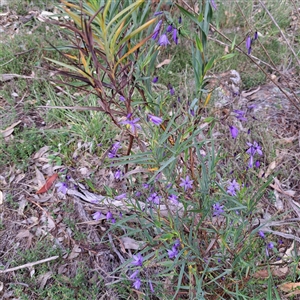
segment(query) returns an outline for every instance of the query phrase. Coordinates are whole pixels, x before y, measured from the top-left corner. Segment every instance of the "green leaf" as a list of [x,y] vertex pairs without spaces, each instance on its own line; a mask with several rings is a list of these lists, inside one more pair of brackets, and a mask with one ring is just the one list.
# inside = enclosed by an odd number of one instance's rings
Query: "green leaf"
[[[156,19],[158,18],[153,18],[155,19],[152,19],[147,22],[141,26],[125,37],[120,42],[120,44],[122,44],[130,39],[142,31],[147,28],[153,23],[158,20]],[[151,36],[149,37],[152,37],[152,33]]]
[[204,119],[205,124],[206,123],[210,123],[216,119],[213,117],[208,117]]
[[176,4],[177,8],[178,7],[182,14],[183,14],[198,25],[203,32],[205,33],[203,26],[198,20],[199,16],[198,17],[198,18],[186,10],[182,7],[180,5]]
[[230,54],[227,54],[221,57],[220,59],[222,60],[226,60],[231,58],[235,56],[237,54],[233,53],[228,53]]
[[206,65],[204,69],[204,76],[207,72],[208,71],[212,68],[212,67],[215,61],[215,59],[213,56]]
[[135,10],[145,1],[143,0],[139,0],[134,3],[130,5],[116,15],[107,25],[107,30],[124,14],[130,10],[132,10],[126,16],[126,18]]
[[233,51],[235,47],[237,35],[235,35],[231,45],[231,51]]
[[150,179],[148,182],[150,183],[155,180],[156,176],[172,163],[176,158],[177,157],[173,156],[170,158],[162,164],[162,165],[155,173]]
[[196,36],[196,45],[197,49],[201,52],[203,52],[203,46],[201,41],[199,37],[198,36],[197,34]]

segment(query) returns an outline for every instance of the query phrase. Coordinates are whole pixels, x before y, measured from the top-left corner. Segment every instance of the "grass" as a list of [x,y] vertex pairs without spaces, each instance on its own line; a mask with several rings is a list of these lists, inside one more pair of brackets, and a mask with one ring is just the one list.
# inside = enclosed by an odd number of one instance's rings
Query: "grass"
[[[58,53],[46,51],[46,39],[61,46],[64,41],[56,41],[61,32],[59,28],[37,23],[34,19],[22,26],[13,39],[5,40],[5,47],[0,48],[0,74],[37,75],[40,79],[13,79],[0,85],[1,131],[20,119],[22,124],[14,129],[11,139],[0,139],[0,163],[5,205],[0,228],[8,233],[7,244],[0,244],[1,261],[9,268],[57,255],[60,259],[35,266],[33,275],[26,267],[0,279],[8,290],[21,299],[96,299],[100,297],[128,299],[236,299],[280,299],[285,294],[277,287],[283,282],[297,282],[299,275],[297,268],[299,258],[295,254],[286,264],[288,270],[283,279],[274,274],[274,264],[294,242],[267,232],[263,239],[258,234],[266,220],[277,222],[295,217],[295,211],[288,205],[283,213],[278,208],[276,193],[268,187],[273,177],[263,178],[258,176],[260,169],[248,169],[249,158],[247,142],[258,141],[263,150],[263,156],[255,155],[264,171],[276,158],[279,145],[274,142],[273,132],[267,123],[252,118],[253,114],[247,114],[248,123],[237,123],[231,112],[235,105],[216,110],[211,103],[201,110],[201,115],[191,116],[188,108],[198,95],[194,84],[192,59],[190,53],[196,25],[184,16],[183,31],[188,38],[180,37],[180,47],[161,48],[157,62],[172,58],[171,64],[152,70],[149,64],[139,72],[135,80],[148,92],[143,72],[159,76],[160,89],[146,95],[149,105],[144,112],[143,100],[136,91],[132,98],[132,116],[140,118],[141,129],[131,148],[127,126],[115,127],[108,114],[89,110],[53,109],[44,106],[99,106],[99,97],[53,81],[54,77],[46,77],[44,56],[59,60]],[[253,47],[252,54],[268,64],[274,63],[278,73],[295,61],[286,44],[280,40],[280,34],[265,12],[253,1],[238,1],[229,6],[218,2],[218,10],[214,13],[212,21],[217,30],[209,34],[207,57],[220,57],[226,54],[224,43],[231,45],[219,32],[224,34],[244,50],[244,40],[249,32],[259,31],[262,35]],[[268,79],[244,54],[236,51],[235,58],[214,63],[208,73],[213,74],[233,69],[240,71],[244,91],[264,84]],[[35,169],[41,170],[46,178],[55,172],[59,174],[58,181],[66,183],[73,196],[58,195],[56,188],[52,186],[46,195],[36,195],[37,186]],[[283,31],[289,31],[291,7],[285,0],[275,5],[270,5],[268,9]],[[44,9],[52,7],[53,3],[40,1],[28,2],[22,8],[16,0],[8,5],[20,15],[25,15],[33,5]],[[32,235],[31,245],[26,247],[25,239],[21,240],[11,259],[6,254],[21,229],[28,229]],[[121,207],[114,206],[116,199],[109,204],[95,203],[95,194],[113,198],[124,193]],[[289,176],[290,164],[289,160],[283,170],[275,169],[277,178],[282,182]],[[153,125],[146,116],[150,112],[165,119],[162,127]],[[107,159],[107,153],[116,141],[122,142],[114,159]],[[238,138],[232,141],[227,125],[241,126]],[[149,203],[156,197],[167,206],[165,214]],[[49,154],[34,161],[33,156],[44,146],[50,146]],[[241,188],[232,196],[226,190],[234,178]],[[193,180],[193,188],[184,190],[180,184],[186,176]],[[56,226],[50,229],[42,217],[49,212]],[[270,228],[285,232],[297,225],[291,223],[283,227],[279,224]],[[114,174],[118,169],[125,173],[127,169],[132,173],[125,178],[115,179]],[[132,255],[142,254],[143,262],[141,266],[132,264]],[[179,209],[168,199],[170,195],[175,195],[179,202]],[[98,210],[105,216],[96,222],[92,216]],[[169,96],[168,83],[174,86],[176,97]],[[215,204],[221,205],[222,214],[213,215]],[[75,245],[81,249],[74,258],[69,259]],[[81,184],[90,192],[88,199],[80,199],[85,192]],[[141,279],[141,288],[133,288],[134,280]],[[131,246],[125,244],[123,237],[131,237]],[[117,102],[110,107],[115,110],[124,104]],[[143,247],[132,247],[137,242],[144,242]],[[105,214],[110,210],[116,223]],[[258,271],[268,272],[268,277],[264,278]],[[14,177],[21,175],[25,178],[15,182]],[[27,201],[24,208],[20,210],[22,199]],[[42,285],[42,277],[52,274]],[[175,251],[175,256],[170,258],[168,250]],[[286,181],[292,185],[295,176]],[[268,74],[276,71],[265,68]],[[130,277],[137,270],[138,277]],[[175,12],[174,25],[179,13]],[[155,287],[153,294],[149,282]],[[178,238],[181,245],[175,247]],[[182,102],[176,101],[179,94]]]

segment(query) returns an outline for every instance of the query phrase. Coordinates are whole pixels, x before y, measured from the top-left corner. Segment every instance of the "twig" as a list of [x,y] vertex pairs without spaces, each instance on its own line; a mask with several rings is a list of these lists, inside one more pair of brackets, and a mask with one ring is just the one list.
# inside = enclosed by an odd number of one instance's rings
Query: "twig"
[[[251,55],[247,55],[247,53],[237,46],[235,46],[235,49],[239,49],[240,53],[241,52],[253,62],[265,75],[272,83],[278,87],[278,88],[286,97],[295,107],[298,111],[300,111],[299,100],[297,95],[292,91],[291,91],[296,100],[292,99],[284,89],[273,79],[272,78],[258,63],[253,59]],[[224,38],[231,43],[233,42],[225,35],[219,31],[216,27],[211,24],[209,25],[219,34]]]
[[[264,61],[263,61],[257,57],[253,55],[250,56],[255,59],[260,63],[265,65],[271,69],[275,71],[279,71],[271,65],[267,63]],[[223,46],[225,46],[229,47],[231,46],[217,39],[210,37],[208,37],[208,39],[213,41]],[[242,51],[238,48],[236,48],[236,50],[242,53],[244,51]]]
[[285,36],[279,25],[278,25],[276,21],[273,17],[272,15],[266,7],[262,2],[263,1],[259,0],[260,3],[269,16],[272,21],[278,29],[279,30],[281,35],[287,44],[294,56],[297,61],[297,62],[300,67],[300,61],[297,55],[294,50],[291,46],[289,42]]
[[51,261],[56,259],[60,257],[58,256],[55,256],[48,258],[34,262],[28,263],[23,265],[8,269],[4,270],[0,270],[0,274],[6,273],[8,272],[15,271],[20,269],[34,267],[32,266],[36,265]]
[[109,240],[113,250],[115,252],[119,258],[122,264],[126,261],[125,260],[120,253],[116,248],[113,241],[111,234],[108,234]]

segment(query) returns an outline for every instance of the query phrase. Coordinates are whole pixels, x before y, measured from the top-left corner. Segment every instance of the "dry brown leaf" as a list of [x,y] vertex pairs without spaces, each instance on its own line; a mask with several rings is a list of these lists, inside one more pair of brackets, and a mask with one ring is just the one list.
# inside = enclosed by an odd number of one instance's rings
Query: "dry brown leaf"
[[36,194],[40,194],[45,193],[50,189],[55,181],[58,177],[58,175],[59,174],[55,173],[47,179],[45,183],[36,193]]
[[41,22],[45,22],[49,20],[54,20],[58,21],[60,19],[57,16],[57,14],[47,11],[42,11],[37,17],[37,19]]
[[268,270],[260,270],[256,272],[252,275],[254,278],[260,279],[264,279],[268,278],[270,274],[269,274]]
[[125,249],[129,249],[136,250],[140,249],[145,243],[142,241],[137,241],[129,237],[121,237],[121,241],[123,242]]
[[285,292],[289,292],[294,290],[300,288],[300,282],[295,282],[297,283],[291,282],[286,282],[288,283],[284,283],[278,286],[281,291]]
[[35,268],[33,267],[28,267],[28,268],[30,271],[30,277],[32,278],[34,276],[35,272]]
[[157,65],[156,68],[159,68],[165,65],[170,64],[171,60],[169,59],[165,59],[165,60]]
[[78,257],[81,252],[81,248],[77,245],[75,244],[69,256],[68,257],[69,260],[73,259],[77,257]]
[[23,230],[21,231],[17,234],[16,239],[20,240],[21,239],[25,238],[29,239],[27,241],[26,248],[28,249],[31,245],[32,240],[33,236],[33,234],[31,234],[29,230]]
[[37,167],[35,167],[37,182],[39,188],[40,188],[44,185],[46,181],[44,175],[39,171]]
[[274,205],[277,209],[278,211],[282,211],[284,208],[283,201],[280,199],[279,194],[275,189],[274,194],[276,199]]
[[47,272],[38,276],[37,280],[40,285],[39,289],[40,288],[42,290],[43,290],[49,278],[50,279],[52,277],[53,273],[54,272],[51,271]]
[[33,159],[37,159],[43,156],[50,148],[49,146],[45,146],[43,147],[36,152],[33,158]]
[[286,266],[281,268],[276,268],[272,269],[272,275],[273,275],[280,278],[286,277],[289,271],[289,268]]
[[288,294],[286,294],[286,297],[292,297],[300,294],[300,290],[296,290]]
[[49,230],[51,230],[56,227],[56,225],[52,217],[48,216],[47,221],[48,219],[47,224],[47,226]]
[[270,163],[268,167],[266,172],[265,173],[265,178],[267,178],[276,167],[277,163],[276,165],[276,160],[274,160],[274,161]]
[[0,74],[0,81],[4,82],[7,81],[8,81],[15,78],[26,78],[30,79],[34,78],[32,76],[28,76],[16,74]]
[[28,203],[28,201],[24,198],[23,197],[19,203],[18,214],[18,215],[22,216],[25,208]]
[[19,183],[25,176],[25,175],[23,172],[22,174],[18,174],[14,181],[17,183]]
[[14,129],[17,125],[21,123],[21,121],[18,121],[7,128],[3,130],[0,130],[0,135],[1,133],[4,138],[5,138],[9,136],[13,133]]

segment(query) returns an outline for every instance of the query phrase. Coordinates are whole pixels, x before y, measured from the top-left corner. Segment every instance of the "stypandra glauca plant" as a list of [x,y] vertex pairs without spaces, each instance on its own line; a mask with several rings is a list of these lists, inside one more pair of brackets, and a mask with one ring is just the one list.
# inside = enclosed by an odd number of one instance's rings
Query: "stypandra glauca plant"
[[[143,245],[136,253],[122,253],[129,259],[121,263],[110,275],[119,279],[110,284],[120,289],[121,285],[131,292],[136,292],[144,299],[250,299],[255,294],[251,289],[250,273],[256,270],[257,259],[268,261],[275,251],[276,247],[261,230],[259,224],[255,223],[255,207],[272,179],[266,180],[258,189],[247,186],[247,173],[230,172],[217,166],[226,156],[213,134],[217,118],[205,115],[204,109],[211,99],[211,92],[205,89],[208,72],[219,60],[231,58],[234,54],[218,58],[210,57],[207,48],[209,28],[215,3],[210,1],[199,1],[197,13],[186,7],[171,4],[168,10],[161,9],[163,1],[159,2],[154,12],[149,1],[62,1],[63,13],[69,17],[60,22],[54,22],[62,27],[70,44],[62,48],[56,48],[64,57],[64,62],[47,59],[59,66],[58,73],[66,77],[65,84],[70,84],[86,92],[95,94],[99,99],[99,107],[84,106],[79,109],[92,109],[107,114],[120,132],[121,140],[115,141],[106,154],[109,167],[115,168],[115,179],[126,182],[124,190],[111,191],[117,200],[122,200],[127,209],[118,217],[110,210],[106,216],[107,222],[111,222],[111,231],[120,229]],[[158,92],[154,88],[162,79],[156,73],[157,59],[164,59],[168,48],[175,52],[185,45],[189,45],[185,48],[187,59],[191,58],[194,75],[194,86],[179,93],[186,85],[186,77],[179,83],[174,81],[171,75],[167,78],[165,88]],[[257,141],[249,141],[241,152],[245,152],[249,160],[244,167],[250,169],[263,154],[263,150]],[[238,137],[238,129],[231,125],[230,131],[233,139]],[[95,211],[92,216],[97,221],[101,216],[101,211]],[[230,183],[225,183],[230,176]]]

